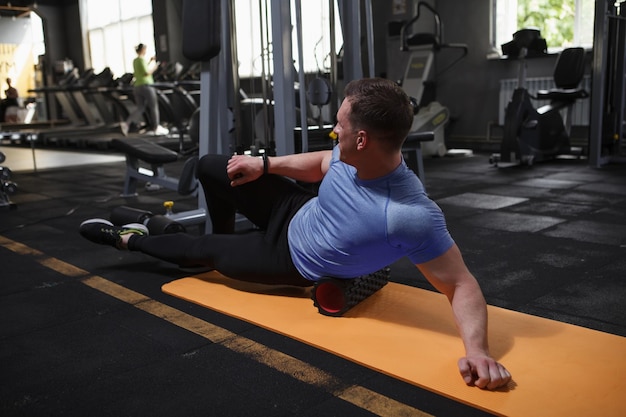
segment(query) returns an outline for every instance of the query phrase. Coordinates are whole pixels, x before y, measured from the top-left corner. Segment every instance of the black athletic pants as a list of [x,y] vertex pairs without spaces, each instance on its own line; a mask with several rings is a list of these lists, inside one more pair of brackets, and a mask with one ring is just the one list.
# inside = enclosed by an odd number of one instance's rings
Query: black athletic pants
[[[133,251],[138,251],[181,266],[208,266],[231,278],[240,280],[270,284],[282,284],[309,286],[312,282],[302,277],[294,266],[290,255],[287,237],[288,224],[294,215],[314,194],[290,180],[276,175],[264,175],[257,180],[237,187],[232,187],[225,168],[230,157],[223,155],[207,155],[200,159],[198,167],[198,176],[204,191],[214,233],[201,236],[194,236],[182,233],[147,236],[133,235],[129,241],[128,248]],[[243,233],[235,233],[235,216],[237,211],[246,217],[260,229]]]

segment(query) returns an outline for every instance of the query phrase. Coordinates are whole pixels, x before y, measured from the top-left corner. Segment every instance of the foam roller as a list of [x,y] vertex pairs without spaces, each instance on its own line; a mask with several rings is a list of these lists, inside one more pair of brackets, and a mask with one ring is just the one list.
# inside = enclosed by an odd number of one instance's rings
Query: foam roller
[[111,222],[115,225],[122,225],[130,223],[140,223],[145,225],[148,219],[154,215],[152,212],[144,210],[126,206],[119,206],[112,209],[110,217]]
[[126,206],[120,206],[114,208],[111,213],[110,219],[113,224],[118,225],[122,225],[130,223],[141,223],[147,227],[151,235],[165,234],[183,232],[183,234],[186,230],[184,226],[167,216],[152,213],[152,212]]
[[315,306],[321,314],[336,317],[341,316],[353,307],[376,292],[388,283],[390,276],[390,268],[386,267],[376,272],[351,279],[341,279],[328,277],[324,277],[315,282],[312,292],[312,298]]

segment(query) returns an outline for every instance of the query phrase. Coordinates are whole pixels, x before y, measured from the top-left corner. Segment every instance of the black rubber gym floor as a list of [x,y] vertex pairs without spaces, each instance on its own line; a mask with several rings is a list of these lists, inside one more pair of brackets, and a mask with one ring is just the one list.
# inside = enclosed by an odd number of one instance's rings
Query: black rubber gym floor
[[[125,163],[119,162],[13,173],[20,190],[10,198],[18,205],[16,210],[0,212],[0,416],[349,416],[392,415],[480,416],[484,413],[278,335],[161,293],[161,284],[189,275],[170,265],[136,253],[121,252],[84,241],[77,233],[79,222],[90,217],[107,217],[114,206],[126,205],[161,212],[163,200],[175,200],[175,212],[195,208],[197,200],[165,190],[143,191],[135,198],[121,199]],[[494,168],[485,154],[470,157],[426,159],[427,191],[446,213],[449,228],[482,286],[489,304],[620,335],[626,336],[626,193],[626,165],[610,165],[600,169],[590,168],[585,160],[557,160],[528,167]],[[403,260],[392,266],[392,280],[431,289],[411,264]]]

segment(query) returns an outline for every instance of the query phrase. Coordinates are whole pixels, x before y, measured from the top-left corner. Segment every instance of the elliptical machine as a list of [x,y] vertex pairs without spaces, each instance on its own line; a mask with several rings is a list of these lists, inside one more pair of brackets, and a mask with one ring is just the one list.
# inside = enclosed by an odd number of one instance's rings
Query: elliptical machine
[[[444,156],[448,151],[445,144],[444,128],[450,117],[449,109],[435,100],[435,79],[465,58],[468,53],[468,48],[466,44],[456,43],[444,43],[443,38],[443,25],[439,15],[430,4],[420,1],[417,7],[417,14],[400,27],[401,51],[409,53],[408,64],[404,72],[401,84],[402,88],[410,97],[414,98],[419,106],[419,110],[410,129],[410,133],[423,132],[434,132],[434,140],[414,144],[408,139],[406,145],[408,147],[420,146],[423,156]],[[457,50],[453,60],[436,74],[432,74],[435,54],[445,49],[450,50]],[[422,7],[428,9],[434,21],[434,32],[411,32],[411,28],[424,16],[421,12]]]
[[[578,87],[584,75],[585,63],[585,53],[583,48],[567,48],[560,53],[556,62],[553,75],[556,88],[538,91],[536,96],[532,96],[526,88],[526,58],[547,55],[547,45],[537,29],[523,29],[513,34],[513,40],[502,45],[503,53],[510,58],[519,60],[518,86],[506,108],[503,137],[499,154],[493,154],[489,161],[496,166],[501,162],[531,165],[536,162],[552,159],[558,155],[571,154],[570,140],[572,107],[576,100],[588,97],[588,92]],[[550,100],[549,104],[536,109],[530,100]],[[565,120],[560,113],[566,108]]]

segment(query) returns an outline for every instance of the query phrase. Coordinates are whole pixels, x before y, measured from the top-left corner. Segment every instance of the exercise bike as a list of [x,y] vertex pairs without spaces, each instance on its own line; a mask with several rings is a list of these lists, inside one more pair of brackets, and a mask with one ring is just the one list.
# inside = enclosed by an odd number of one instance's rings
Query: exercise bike
[[[502,162],[507,163],[531,165],[536,162],[552,159],[559,155],[572,153],[570,141],[572,107],[576,101],[589,96],[588,92],[578,87],[584,75],[585,63],[585,53],[583,48],[567,48],[560,53],[556,62],[553,75],[556,88],[538,91],[536,96],[532,96],[526,88],[526,58],[548,54],[545,39],[541,38],[539,31],[535,29],[523,29],[513,34],[513,41],[502,45],[503,53],[509,57],[519,59],[518,87],[514,90],[512,98],[506,107],[503,137],[499,154],[493,154],[489,161],[496,166]],[[550,100],[550,103],[538,108],[534,107],[531,100]],[[565,119],[561,114],[565,110]]]

